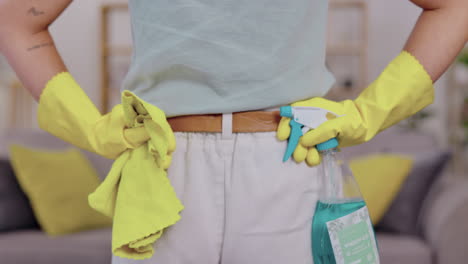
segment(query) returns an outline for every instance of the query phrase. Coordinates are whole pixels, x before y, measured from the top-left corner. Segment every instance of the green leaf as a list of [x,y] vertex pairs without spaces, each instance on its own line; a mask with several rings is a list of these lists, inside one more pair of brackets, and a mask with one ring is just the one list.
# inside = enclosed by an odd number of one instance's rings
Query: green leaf
[[458,62],[463,64],[467,66],[468,66],[468,51],[466,51],[462,53],[458,56],[457,60]]

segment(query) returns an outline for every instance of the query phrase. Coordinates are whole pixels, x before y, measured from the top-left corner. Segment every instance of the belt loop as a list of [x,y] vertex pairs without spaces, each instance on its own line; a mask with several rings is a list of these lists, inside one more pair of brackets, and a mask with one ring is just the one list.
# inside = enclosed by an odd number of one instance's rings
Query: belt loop
[[232,113],[222,114],[222,139],[230,139],[232,136],[232,128],[233,124],[232,117]]

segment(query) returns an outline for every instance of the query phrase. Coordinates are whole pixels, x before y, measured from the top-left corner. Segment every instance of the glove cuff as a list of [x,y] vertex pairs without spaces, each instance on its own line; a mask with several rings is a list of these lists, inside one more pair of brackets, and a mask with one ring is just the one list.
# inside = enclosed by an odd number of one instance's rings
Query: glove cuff
[[428,73],[416,58],[408,52],[403,51],[392,61],[375,81],[361,93],[355,102],[361,112],[367,112],[364,115],[374,116],[378,118],[372,118],[374,123],[379,120],[381,121],[373,125],[374,129],[369,133],[374,134],[387,128],[416,113],[433,102],[434,98],[434,92],[433,83]]
[[122,107],[118,105],[108,114],[102,116],[91,100],[68,72],[62,72],[53,77],[47,84],[40,97],[38,112],[38,121],[40,128],[48,132],[61,139],[87,151],[94,152],[102,156],[113,159],[125,150],[131,146],[124,136],[124,121]]
[[87,137],[90,127],[98,120],[101,115],[99,111],[85,93],[76,82],[69,72],[61,72],[49,80],[40,96],[37,116],[39,127],[44,130],[66,141],[85,149],[92,151],[91,147],[87,141]]
[[413,74],[417,75],[417,76],[422,79],[420,80],[426,82],[426,85],[433,85],[432,79],[427,71],[417,58],[413,55],[407,51],[403,51],[394,59],[394,63],[398,65],[408,65],[407,68],[412,70]]

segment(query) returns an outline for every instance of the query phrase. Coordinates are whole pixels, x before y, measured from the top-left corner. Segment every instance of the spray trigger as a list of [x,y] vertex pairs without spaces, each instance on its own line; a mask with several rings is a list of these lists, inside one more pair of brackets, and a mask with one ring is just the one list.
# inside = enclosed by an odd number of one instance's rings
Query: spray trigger
[[310,130],[316,128],[328,120],[333,119],[339,116],[334,113],[329,111],[325,109],[314,107],[300,107],[284,106],[280,108],[280,115],[283,117],[287,117],[291,118],[290,124],[291,130],[286,151],[283,158],[283,162],[287,161],[292,155],[294,151],[299,143],[300,137],[306,133]]

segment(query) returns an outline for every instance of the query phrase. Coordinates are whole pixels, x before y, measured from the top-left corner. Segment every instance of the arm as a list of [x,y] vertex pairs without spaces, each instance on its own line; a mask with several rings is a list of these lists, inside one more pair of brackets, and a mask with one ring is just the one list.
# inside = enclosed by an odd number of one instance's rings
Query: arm
[[49,25],[61,14],[73,0],[34,0],[30,1],[20,0],[0,0],[0,52],[5,55],[10,64],[23,84],[31,93],[37,101],[47,81],[60,72],[67,71],[65,66],[55,46],[48,29]]
[[73,0],[0,0],[0,50],[6,57],[25,87],[29,90],[36,100],[40,100],[38,110],[38,122],[40,127],[46,131],[76,146],[109,158],[115,158],[128,148],[133,148],[142,144],[148,140],[148,135],[144,127],[132,128],[127,128],[122,105],[116,105],[109,114],[101,115],[93,103],[68,72],[54,44],[48,28]]
[[[306,161],[309,165],[317,165],[320,161],[320,156],[314,146],[333,138],[338,138],[341,148],[360,144],[369,141],[378,133],[416,113],[433,102],[434,96],[433,84],[445,71],[468,40],[468,0],[410,0],[424,9],[424,10],[406,44],[403,51],[388,65],[375,81],[365,88],[355,100],[347,100],[340,102],[335,102],[320,98],[314,98],[292,104],[294,106],[318,107],[335,113],[338,117],[326,122],[302,136],[300,143],[295,149],[293,157],[298,162]],[[277,136],[281,141],[286,139],[290,136],[289,119],[282,118],[278,130]]]
[[435,81],[444,73],[468,40],[468,0],[409,0],[424,9],[416,24],[404,48],[407,51],[415,56],[421,63],[430,75],[432,80]]

